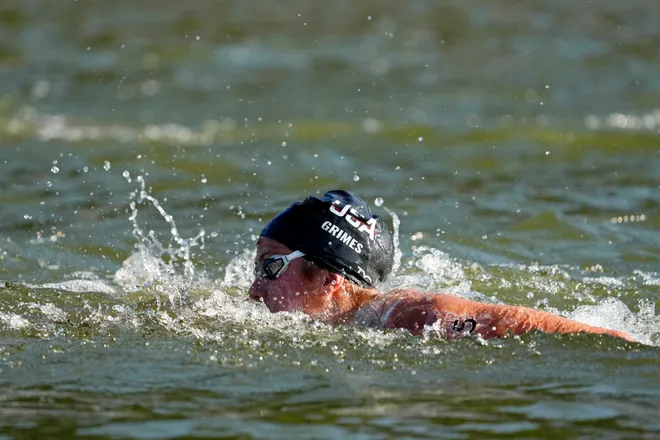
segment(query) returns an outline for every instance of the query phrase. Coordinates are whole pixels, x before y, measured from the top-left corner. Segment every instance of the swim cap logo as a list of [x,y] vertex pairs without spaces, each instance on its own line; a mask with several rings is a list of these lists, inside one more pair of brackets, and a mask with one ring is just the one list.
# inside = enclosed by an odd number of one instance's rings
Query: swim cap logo
[[335,200],[328,210],[339,217],[345,217],[346,221],[360,232],[366,231],[370,235],[371,240],[375,240],[375,230],[377,221],[375,218],[371,218],[365,222],[359,219],[359,214],[349,205],[345,205],[340,210],[334,205],[339,205],[342,203],[338,200]]
[[357,266],[358,273],[363,276],[363,278],[369,282],[371,285],[373,282],[370,276],[369,277],[361,266]]

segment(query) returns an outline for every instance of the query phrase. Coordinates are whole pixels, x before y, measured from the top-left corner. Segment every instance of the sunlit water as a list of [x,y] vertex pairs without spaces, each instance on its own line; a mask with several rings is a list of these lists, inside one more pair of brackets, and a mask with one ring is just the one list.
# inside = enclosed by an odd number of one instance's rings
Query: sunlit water
[[[657,308],[660,297],[660,82],[660,34],[654,2],[447,2],[356,2],[310,3],[123,1],[100,3],[7,0],[0,9],[0,438],[173,438],[213,436],[244,438],[654,438],[660,435],[660,319]],[[428,291],[449,291],[475,300],[526,305],[635,335],[641,344],[590,335],[527,335],[494,340],[441,341],[430,328],[422,338],[404,332],[327,326],[296,314],[274,314],[246,300],[256,239],[266,221],[293,201],[334,188],[355,189],[397,230],[397,266],[384,291],[409,285]]]

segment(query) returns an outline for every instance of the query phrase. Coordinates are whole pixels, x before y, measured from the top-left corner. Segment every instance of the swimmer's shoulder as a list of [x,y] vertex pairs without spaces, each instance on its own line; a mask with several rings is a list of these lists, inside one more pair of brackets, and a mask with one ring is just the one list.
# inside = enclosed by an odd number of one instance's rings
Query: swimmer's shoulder
[[438,293],[428,293],[409,288],[410,289],[401,289],[375,296],[361,307],[356,314],[354,323],[371,327],[384,328],[401,327],[418,329],[420,325],[433,322],[445,304],[450,304],[455,296],[450,294]]
[[413,288],[401,289],[390,292],[383,295],[383,300],[386,308],[406,308],[426,306],[440,308],[450,305],[458,298],[455,295],[447,293],[424,292]]

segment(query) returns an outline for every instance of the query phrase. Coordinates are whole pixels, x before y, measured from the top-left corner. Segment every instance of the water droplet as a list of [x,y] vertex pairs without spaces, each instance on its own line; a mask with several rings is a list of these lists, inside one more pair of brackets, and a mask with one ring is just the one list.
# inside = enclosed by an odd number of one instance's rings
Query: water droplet
[[353,178],[354,181],[356,182],[360,180],[360,177],[358,175],[354,175]]
[[52,187],[52,183],[49,181],[47,181],[46,185],[48,186],[46,187],[50,187],[48,188]]
[[379,207],[383,206],[384,200],[381,198],[379,197],[375,199],[374,204],[378,207]]
[[380,130],[381,126],[381,122],[379,120],[372,118],[366,118],[362,123],[361,125],[363,130],[368,133],[376,133]]
[[105,171],[109,171],[111,167],[111,166],[110,162],[106,160],[105,162],[104,160],[104,165],[103,167]]
[[281,145],[282,147],[286,147],[287,143],[286,145],[286,142],[282,142]]
[[53,174],[57,174],[60,170],[57,166],[53,166],[51,169],[51,171]]
[[42,99],[46,97],[49,94],[50,90],[50,84],[46,81],[37,81],[34,86],[32,90],[32,93],[35,98]]
[[130,174],[126,169],[122,174],[122,176],[129,182],[127,183],[131,183],[132,181],[131,176],[130,178]]
[[207,179],[206,177],[202,177],[201,179],[201,183],[207,183]]
[[86,174],[88,172],[88,168],[86,165],[84,168],[83,166],[83,170]]
[[418,136],[418,141],[421,142],[423,141],[423,137],[421,135],[419,138]]

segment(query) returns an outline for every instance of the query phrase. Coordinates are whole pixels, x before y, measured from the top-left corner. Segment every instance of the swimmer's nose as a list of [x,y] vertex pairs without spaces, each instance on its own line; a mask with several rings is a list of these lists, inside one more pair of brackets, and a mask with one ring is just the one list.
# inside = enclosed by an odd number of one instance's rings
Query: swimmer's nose
[[251,300],[262,302],[264,301],[265,293],[262,283],[262,279],[256,278],[253,282],[248,291],[248,294]]

